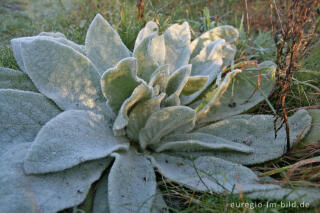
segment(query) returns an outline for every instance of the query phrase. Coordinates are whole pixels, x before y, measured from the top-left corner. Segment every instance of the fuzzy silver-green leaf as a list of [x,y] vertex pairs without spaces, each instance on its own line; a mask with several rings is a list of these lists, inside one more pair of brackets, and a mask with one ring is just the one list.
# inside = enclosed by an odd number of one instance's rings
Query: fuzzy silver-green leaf
[[21,143],[25,143],[27,142],[32,143],[38,132],[44,124],[57,115],[61,112],[59,108],[51,101],[41,94],[32,92],[26,91],[7,89],[0,89],[0,136],[0,156],[4,153],[11,147]]
[[128,149],[128,144],[126,139],[121,137],[114,137],[110,128],[110,122],[102,115],[90,111],[74,110],[70,110],[60,114],[56,117],[48,122],[40,131],[34,141],[26,157],[24,164],[24,168],[27,174],[35,174],[60,171],[77,165],[87,161],[103,158],[115,151],[118,150]]
[[145,213],[149,213],[151,209],[156,191],[156,179],[154,171],[151,164],[149,160],[144,157],[143,155],[138,153],[134,150],[130,150],[126,153],[112,154],[116,157],[115,162],[112,167],[109,174],[108,193],[110,212],[116,213],[137,212]]
[[96,16],[90,25],[86,36],[85,43],[86,53],[88,57],[93,63],[97,68],[101,76],[108,68],[112,67],[116,64],[122,59],[130,56],[131,54],[127,47],[123,43],[120,37],[116,31],[112,27],[99,13]]
[[85,109],[101,111],[105,108],[105,102],[100,87],[100,77],[97,71],[88,58],[71,48],[49,39],[40,36],[39,38],[21,43],[23,61],[27,73],[40,92],[55,102],[58,106],[64,110],[77,109]]

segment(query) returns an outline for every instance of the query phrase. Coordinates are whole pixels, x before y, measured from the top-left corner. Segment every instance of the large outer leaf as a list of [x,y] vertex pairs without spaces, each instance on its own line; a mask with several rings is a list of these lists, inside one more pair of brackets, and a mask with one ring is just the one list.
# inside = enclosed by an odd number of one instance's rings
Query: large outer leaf
[[182,66],[187,65],[190,57],[190,45],[191,35],[188,22],[184,22],[184,23],[180,25],[178,24],[174,24],[169,27],[164,33],[165,47],[165,64],[168,64],[170,73],[172,73],[177,69],[178,69]]
[[21,143],[32,142],[43,125],[52,118],[59,114],[61,112],[54,103],[49,100],[41,94],[32,92],[16,90],[6,89],[0,89],[0,156],[8,150],[11,146]]
[[233,163],[214,157],[200,157],[194,160],[194,161],[186,159],[165,154],[153,154],[151,158],[153,164],[159,171],[162,175],[171,180],[184,185],[192,189],[219,193],[225,192],[232,193],[237,193],[240,191],[239,186],[240,185],[242,193],[260,190],[274,189],[279,188],[279,186],[267,184],[259,184],[257,176],[248,168],[238,164]]
[[75,109],[88,109],[101,111],[105,106],[104,98],[100,89],[100,79],[99,75],[89,59],[73,49],[52,40],[40,36],[39,38],[21,43],[23,61],[26,69],[27,73],[41,93],[52,99],[56,104],[64,110]]
[[96,159],[103,158],[107,156],[114,151],[121,149],[128,149],[128,145],[125,138],[119,137],[114,137],[110,128],[110,122],[105,119],[103,115],[97,114],[89,111],[71,110],[62,113],[47,123],[39,132],[26,157],[24,165],[25,170],[27,174],[43,173],[59,171],[75,166],[83,162]]
[[32,91],[36,92],[38,91],[28,76],[24,73],[23,72],[7,68],[1,67],[0,68],[0,88],[14,89]]
[[72,48],[82,54],[84,54],[84,51],[82,46],[75,43],[71,41],[66,39],[64,35],[61,33],[48,33],[42,32],[37,36],[16,38],[11,40],[11,45],[13,52],[13,54],[20,68],[23,72],[26,72],[25,67],[23,60],[22,54],[21,43],[34,40],[40,38],[38,37],[43,38],[50,39],[59,43],[63,45],[65,45]]
[[207,32],[203,34],[191,42],[191,57],[193,57],[200,53],[201,50],[207,45],[212,42],[221,39],[223,39],[227,41],[225,42],[232,43],[238,39],[239,35],[239,33],[237,29],[231,26],[227,25],[223,26],[221,26],[214,28]]
[[163,99],[166,95],[163,93],[153,98],[142,102],[138,104],[134,107],[130,113],[129,118],[128,124],[126,130],[126,132],[129,138],[135,141],[139,141],[139,134],[140,130],[144,127],[147,120],[152,113],[160,110],[160,104]]
[[307,112],[311,115],[312,119],[312,125],[310,129],[310,131],[303,140],[302,143],[305,144],[310,144],[320,142],[320,109],[312,109]]
[[124,58],[128,57],[132,54],[123,43],[120,37],[116,31],[112,27],[100,14],[97,14],[94,19],[90,25],[86,35],[85,46],[87,55],[90,59],[95,65],[98,69],[98,70],[101,75],[109,68],[115,65],[119,61]]
[[[248,110],[267,98],[269,96],[273,89],[275,82],[274,72],[276,67],[274,63],[270,61],[267,61],[260,64],[258,68],[247,69],[236,75],[227,75],[223,82],[219,85],[218,91],[209,102],[197,115],[197,123],[205,123],[219,120],[235,115],[239,114]],[[260,85],[258,89],[257,85],[260,80]]]
[[111,212],[109,211],[108,192],[108,175],[106,174],[100,179],[96,187],[96,193],[95,191],[93,206],[92,213],[107,213]]
[[151,213],[168,213],[169,211],[168,207],[165,201],[164,200],[161,192],[160,189],[157,189],[153,204],[152,206]]
[[124,129],[127,125],[129,120],[128,113],[131,108],[136,104],[143,101],[151,98],[153,92],[152,88],[148,86],[144,83],[142,83],[136,88],[134,90],[132,94],[129,98],[125,100],[121,107],[119,111],[119,113],[113,125],[113,131],[115,136],[125,135],[125,131]]
[[202,133],[185,133],[183,134],[173,134],[163,138],[160,143],[156,144],[152,147],[156,152],[171,151],[189,152],[192,151],[214,150],[223,151],[232,151],[246,153],[250,153],[254,150],[252,148],[246,145],[233,142],[213,135]]
[[[200,132],[210,134],[230,140],[237,143],[243,143],[248,145],[254,149],[253,153],[249,154],[244,154],[232,152],[228,153],[224,152],[204,153],[198,155],[201,156],[206,154],[211,155],[237,163],[249,165],[261,163],[281,157],[286,151],[286,134],[284,128],[280,129],[277,135],[277,138],[274,137],[274,117],[270,115],[239,115],[218,122],[199,129],[195,132]],[[304,110],[300,110],[289,118],[290,136],[291,146],[295,143],[297,138],[304,129],[303,134],[299,137],[303,138],[310,128],[311,118],[309,114]],[[278,121],[277,127],[279,127],[279,123]]]
[[136,49],[142,41],[143,39],[147,37],[151,34],[156,32],[157,34],[159,29],[157,24],[153,21],[148,21],[150,22],[147,22],[144,28],[139,32],[137,37],[135,43],[134,49]]
[[203,77],[209,77],[206,83],[201,89],[194,93],[188,96],[181,96],[181,100],[184,105],[189,104],[197,98],[207,87],[213,83],[213,82],[222,71],[224,67],[230,64],[234,57],[236,50],[235,46],[228,43],[222,39],[216,41],[209,44],[195,57],[189,62],[192,64],[192,69],[191,76],[194,77],[200,76]]
[[64,34],[59,32],[43,32],[39,33],[39,36],[49,36],[55,38],[66,38]]
[[[95,194],[93,208],[92,213],[110,213],[109,209],[108,188],[108,175],[104,175],[100,180],[97,185],[96,193]],[[154,196],[154,199],[151,210],[151,213],[166,213],[168,212],[168,208],[164,200],[163,199],[161,191],[157,188],[156,193]]]
[[30,145],[28,142],[23,144],[18,144],[1,157],[0,164],[1,173],[0,174],[0,212],[7,213],[19,213],[23,212],[28,213],[35,213],[39,212],[44,213],[54,213],[63,209],[72,207],[78,205],[85,199],[91,184],[98,179],[103,171],[110,163],[110,159],[105,159],[88,162],[76,167],[61,172],[32,176],[34,175],[27,176],[24,174],[23,167],[23,160]]
[[308,206],[304,207],[313,206],[318,206],[320,203],[320,189],[318,188],[302,187],[296,187],[298,188],[291,189],[285,188],[269,190],[265,190],[261,191],[253,192],[246,194],[245,197],[247,197],[251,199],[277,200],[281,200],[284,204],[288,203],[285,201],[291,201],[291,204],[295,204],[292,201],[298,201],[298,203],[303,203]]
[[137,70],[137,62],[135,58],[130,57],[122,60],[113,68],[109,69],[102,75],[101,80],[101,85],[102,91],[106,99],[108,104],[114,112],[114,113],[118,113],[124,101],[129,98],[133,91],[143,80],[138,78],[136,74]]
[[49,37],[55,41],[70,47],[82,54],[85,55],[85,49],[84,45],[79,45],[73,42],[74,41],[67,40],[67,39],[64,34],[63,34],[59,32],[42,32],[37,36],[44,36]]
[[189,107],[181,106],[174,106],[170,107],[164,108],[159,111],[153,113],[148,119],[144,128],[140,130],[139,137],[139,142],[141,147],[144,148],[148,145],[158,143],[162,137],[167,135],[172,132],[190,122],[192,122],[187,129],[185,128],[186,131],[190,131],[193,127],[195,119],[195,111]]
[[147,82],[149,82],[152,75],[156,70],[159,66],[164,64],[165,56],[165,45],[163,36],[158,36],[156,32],[145,37],[135,49],[133,53],[133,55],[137,60],[138,64],[138,68],[137,75],[141,78],[145,80]]
[[154,197],[156,193],[156,178],[151,164],[149,160],[145,158],[145,156],[136,152],[134,149],[131,149],[127,152],[122,152],[113,154],[116,158],[114,163],[109,174],[108,193],[110,212],[115,213],[120,212],[118,213],[134,212],[149,213],[153,203]]

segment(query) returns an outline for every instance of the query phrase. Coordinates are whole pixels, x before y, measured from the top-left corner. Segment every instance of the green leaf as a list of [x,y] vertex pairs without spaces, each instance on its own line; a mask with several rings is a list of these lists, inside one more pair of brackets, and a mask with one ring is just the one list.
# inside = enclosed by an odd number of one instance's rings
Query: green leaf
[[83,45],[76,44],[76,43],[72,41],[67,39],[65,35],[59,32],[42,32],[37,35],[39,36],[45,36],[53,38],[56,41],[60,43],[68,46],[74,49],[84,55],[86,55],[85,46]]
[[11,147],[17,144],[21,143],[32,142],[43,125],[52,118],[59,114],[61,111],[53,102],[49,100],[41,94],[32,92],[26,91],[7,89],[0,89],[0,136],[0,156],[4,153]]
[[143,39],[147,37],[153,33],[158,33],[158,31],[159,29],[157,24],[153,21],[148,21],[143,29],[142,28],[140,32],[139,32],[135,42],[135,46],[134,49],[136,49],[143,40]]
[[181,67],[188,64],[188,62],[190,58],[190,45],[191,35],[189,25],[186,21],[184,23],[180,25],[178,24],[174,24],[169,27],[164,33],[165,49],[165,64],[168,64],[170,73],[174,72]]
[[[248,145],[255,150],[250,154],[246,154],[231,152],[227,153],[223,152],[206,153],[209,155],[213,155],[220,158],[242,164],[249,165],[261,163],[281,157],[286,151],[286,133],[284,127],[279,130],[276,139],[274,133],[274,123],[275,117],[270,115],[239,115],[220,121],[199,129],[195,132],[205,133],[224,138],[233,142]],[[289,118],[290,138],[291,146],[295,143],[299,135],[303,132],[301,139],[305,136],[310,128],[311,121],[311,117],[306,110],[300,110]],[[277,122],[277,129],[281,123]]]
[[203,49],[202,49],[200,53],[189,62],[192,64],[192,69],[191,76],[199,76],[208,77],[208,81],[206,83],[201,89],[194,93],[188,96],[182,96],[180,97],[183,104],[186,105],[191,103],[209,86],[210,86],[219,75],[222,72],[223,68],[230,64],[234,57],[236,50],[235,46],[228,43],[222,39],[216,41],[209,44]]
[[101,80],[101,86],[103,94],[107,100],[107,104],[108,104],[115,114],[117,114],[121,107],[124,101],[129,98],[135,88],[143,82],[143,80],[138,78],[136,74],[137,62],[135,58],[129,57],[131,58],[126,58],[122,60],[113,68],[109,69],[102,75]]
[[[144,128],[140,130],[139,137],[139,142],[141,147],[144,148],[149,145],[154,144],[159,142],[161,138],[167,135],[180,127],[181,127],[190,122],[192,122],[191,127],[192,129],[195,119],[195,111],[189,107],[181,106],[175,106],[171,107],[164,108],[159,111],[152,113],[148,119]],[[188,130],[190,129],[185,129]]]
[[111,159],[104,159],[88,162],[72,168],[59,172],[40,175],[25,175],[23,168],[23,161],[30,145],[28,142],[23,144],[18,144],[3,155],[0,161],[0,168],[2,172],[0,174],[0,212],[32,212],[51,213],[55,212],[78,205],[84,201],[92,183],[99,179],[102,173],[111,162]]
[[[236,69],[226,74],[226,75],[221,83],[216,83],[217,87],[210,91],[210,95],[204,98],[204,100],[201,105],[200,105],[195,109],[198,111],[197,116],[197,120],[200,124],[201,119],[206,119],[206,117],[210,112],[211,109],[214,105],[216,103],[220,104],[219,99],[226,91],[230,86],[233,82],[234,78],[237,74],[241,73],[242,71],[238,69]],[[232,102],[231,104],[227,105],[231,108],[235,107]],[[232,92],[234,92],[232,86]],[[227,117],[229,116],[224,116]]]
[[84,49],[84,47],[66,39],[64,35],[61,33],[50,33],[42,32],[37,36],[16,38],[11,40],[11,45],[13,52],[13,54],[20,68],[23,72],[26,72],[22,54],[21,44],[25,42],[30,42],[36,39],[42,38],[51,40],[67,46],[82,54],[85,54]]
[[181,67],[180,68],[170,75],[167,86],[166,90],[166,94],[169,96],[173,94],[175,94],[178,96],[179,96],[183,89],[183,88],[185,85],[191,72],[191,65],[185,65]]
[[97,68],[101,76],[107,69],[108,69],[114,66],[121,60],[125,58],[130,57],[131,54],[127,47],[124,45],[120,37],[116,31],[112,27],[100,14],[97,14],[94,19],[90,25],[86,36],[85,43],[86,53],[88,57],[93,63]]
[[0,68],[0,88],[12,89],[23,90],[32,91],[37,92],[38,91],[29,77],[24,73],[23,72],[7,68],[1,67]]
[[66,39],[65,35],[63,33],[57,32],[42,32],[37,35],[39,36],[47,36],[55,38],[64,38]]
[[226,139],[215,136],[210,134],[200,133],[195,133],[173,134],[166,137],[162,139],[160,143],[153,145],[152,147],[156,152],[171,151],[183,152],[198,151],[215,151],[213,150],[222,151],[232,151],[244,153],[249,153],[254,152],[252,148],[244,144],[241,144],[226,140]]
[[200,53],[201,50],[207,45],[212,42],[220,39],[224,39],[226,42],[231,43],[235,42],[238,38],[239,37],[239,33],[237,29],[231,26],[227,25],[223,26],[221,26],[214,28],[207,32],[203,34],[191,42],[191,57],[193,57]]
[[160,95],[148,100],[142,102],[136,105],[132,110],[129,115],[129,119],[126,131],[128,137],[135,141],[139,141],[139,134],[140,130],[144,127],[147,120],[152,113],[160,110],[160,104],[163,99],[164,99],[165,95],[164,93],[160,94]]
[[124,129],[127,125],[129,120],[128,113],[133,106],[139,102],[141,102],[151,98],[153,92],[152,88],[148,86],[144,83],[143,83],[136,88],[135,88],[132,94],[129,98],[124,101],[119,111],[119,113],[113,125],[113,131],[115,136],[125,135],[125,131]]
[[23,61],[27,73],[41,93],[54,101],[58,106],[64,110],[77,109],[87,109],[99,111],[103,111],[105,107],[105,101],[100,88],[100,76],[88,58],[71,48],[54,41],[41,36],[31,41],[26,41],[21,43]]
[[116,159],[111,169],[109,174],[108,193],[110,212],[117,213],[135,212],[148,213],[150,212],[156,192],[156,179],[154,171],[152,166],[149,160],[145,158],[142,154],[137,153],[134,149],[130,149],[128,152],[114,153],[113,155]]
[[[200,157],[194,160],[191,160],[166,154],[153,154],[151,157],[152,164],[157,168],[162,175],[171,180],[192,189],[192,190],[203,191],[218,193],[222,193],[227,192],[228,194],[241,192],[244,193],[259,190],[276,189],[281,187],[276,185],[266,184],[258,184],[258,178],[250,169],[239,164],[232,163],[218,158],[205,156],[206,157]],[[241,189],[238,188],[240,184]]]
[[182,95],[187,96],[192,94],[200,90],[205,86],[208,81],[209,77],[207,76],[192,76],[188,78],[187,82],[183,88],[182,93]]
[[219,120],[235,115],[239,114],[248,110],[264,100],[270,95],[273,90],[275,82],[274,72],[276,68],[274,62],[267,61],[260,64],[258,68],[247,69],[241,72],[236,70],[228,74],[220,85],[219,84],[218,90],[206,106],[198,112],[197,117],[197,123],[205,123]]
[[82,54],[84,55],[86,54],[85,49],[86,48],[82,45],[79,45],[73,42],[74,41],[67,40],[67,39],[64,34],[63,34],[59,32],[42,32],[37,36],[44,36],[52,38],[53,40],[62,44],[70,47]]
[[159,67],[158,68],[152,75],[150,79],[149,85],[153,87],[159,86],[159,91],[164,93],[167,87],[169,76],[169,66],[167,65],[163,65]]
[[155,72],[158,67],[164,64],[165,54],[165,47],[164,40],[163,36],[158,36],[156,32],[155,32],[144,38],[140,43],[135,49],[133,53],[133,55],[137,60],[138,68],[137,75],[141,78],[145,80],[147,82],[149,82],[153,73]]
[[168,97],[161,103],[161,107],[179,106],[181,104],[179,96],[175,93],[172,94]]
[[110,122],[102,115],[88,111],[76,110],[70,110],[62,113],[50,121],[40,130],[27,155],[24,164],[24,169],[27,174],[36,174],[60,171],[77,165],[87,161],[104,158],[115,151],[128,149],[129,145],[124,137],[114,137],[110,128]]

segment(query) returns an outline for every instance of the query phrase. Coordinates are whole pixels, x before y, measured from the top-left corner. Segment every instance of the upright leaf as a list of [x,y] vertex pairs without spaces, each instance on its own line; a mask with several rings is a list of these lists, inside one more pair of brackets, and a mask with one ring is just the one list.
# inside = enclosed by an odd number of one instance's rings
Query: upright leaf
[[153,33],[158,33],[158,31],[159,29],[157,24],[153,21],[148,21],[150,22],[147,22],[144,28],[139,32],[135,42],[135,46],[134,49],[136,49],[142,41],[143,39],[147,37]]
[[275,71],[275,63],[268,61],[259,64],[258,68],[247,69],[241,72],[236,71],[236,70],[232,73],[228,74],[220,85],[217,92],[205,107],[197,114],[198,120],[197,122],[202,123],[210,122],[219,120],[235,115],[239,114],[248,110],[267,98],[271,93],[274,87],[275,81],[274,73]]
[[187,96],[182,95],[181,100],[184,105],[187,105],[193,102],[208,86],[212,84],[222,71],[224,67],[230,64],[234,57],[236,50],[235,46],[228,43],[222,39],[213,42],[209,44],[195,57],[189,62],[192,64],[192,68],[191,77],[207,77],[208,79],[205,85],[198,90],[198,91]]
[[239,35],[239,33],[237,29],[231,26],[227,25],[223,26],[221,26],[214,28],[207,32],[203,34],[191,42],[191,57],[193,57],[200,53],[201,50],[207,45],[212,42],[220,39],[224,39],[227,43],[232,43],[238,39]]
[[191,35],[188,22],[184,22],[184,23],[180,25],[178,24],[174,24],[169,27],[164,33],[165,49],[165,64],[168,64],[170,73],[172,73],[181,67],[187,64],[190,58],[190,45]]
[[23,61],[27,73],[41,93],[53,100],[58,106],[64,110],[79,109],[102,111],[105,107],[105,102],[100,87],[100,76],[88,58],[71,48],[47,38],[41,36],[36,39],[30,41],[26,41],[21,43]]
[[96,16],[90,25],[86,36],[85,43],[86,53],[88,57],[93,63],[97,68],[101,76],[108,68],[110,68],[115,65],[121,60],[125,58],[130,57],[131,53],[123,43],[120,37],[116,31],[112,27],[99,13]]
[[152,33],[143,39],[140,43],[135,49],[133,53],[133,56],[137,59],[138,67],[137,75],[141,78],[145,80],[147,82],[149,82],[152,75],[156,70],[159,66],[164,64],[165,54],[165,47],[164,40],[163,36],[158,36],[157,33]]
[[125,135],[125,131],[124,129],[127,125],[129,120],[128,113],[131,108],[136,104],[151,98],[153,93],[152,88],[143,83],[136,88],[135,88],[132,94],[129,98],[125,100],[121,107],[119,111],[119,113],[113,125],[113,129],[114,133],[116,136]]
[[101,86],[103,94],[107,100],[107,104],[108,104],[116,115],[120,109],[123,102],[128,98],[129,98],[135,88],[143,82],[143,80],[138,78],[136,74],[137,70],[137,63],[135,58],[129,57],[131,58],[126,58],[122,60],[113,68],[109,69],[102,75],[101,80]]
[[160,94],[160,95],[148,100],[142,102],[136,105],[132,110],[129,115],[129,119],[126,131],[128,137],[135,141],[139,141],[139,134],[140,130],[144,127],[147,120],[152,113],[160,110],[160,104],[163,99],[166,95],[164,93]]

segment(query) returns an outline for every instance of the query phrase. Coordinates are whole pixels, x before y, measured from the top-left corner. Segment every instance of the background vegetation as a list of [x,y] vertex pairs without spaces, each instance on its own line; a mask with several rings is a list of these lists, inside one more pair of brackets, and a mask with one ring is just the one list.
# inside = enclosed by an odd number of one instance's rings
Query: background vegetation
[[[35,35],[43,31],[52,31],[64,33],[68,39],[80,44],[84,43],[85,35],[89,25],[96,13],[100,13],[116,28],[124,42],[132,50],[137,33],[144,26],[141,18],[137,19],[138,9],[136,5],[139,0],[31,0],[27,1],[21,0],[0,0],[0,66],[19,69],[15,61],[10,48],[10,38]],[[216,26],[227,24],[237,27],[240,32],[240,39],[236,44],[238,49],[237,60],[254,60],[258,62],[266,60],[275,60],[276,54],[276,46],[273,38],[269,7],[271,0],[261,0],[250,1],[242,0],[187,0],[144,0],[144,17],[145,21],[154,20],[160,25],[160,31],[164,30],[173,23],[188,21],[192,29],[192,39],[204,32]],[[196,193],[162,179],[159,174],[159,181],[162,189],[166,191],[166,200],[172,212],[299,212],[303,211],[320,212],[315,209],[282,208],[279,206],[275,208],[258,207],[251,209],[247,207],[231,208],[229,204],[238,202],[261,202],[266,205],[264,201],[249,201],[242,197]],[[294,75],[292,85],[287,97],[287,108],[290,113],[299,108],[304,107],[319,108],[320,98],[320,41],[310,47],[308,53],[298,62],[302,65]],[[307,145],[298,147],[279,160],[270,164],[261,165],[255,169],[266,172],[271,172],[276,179],[287,183],[294,180],[287,177],[287,167],[304,159],[300,156],[320,156],[320,146],[315,147]],[[319,166],[311,164],[304,166],[295,177],[294,181],[299,183],[306,182],[320,188],[320,176]],[[254,113],[272,113],[267,103],[262,103],[258,108],[254,109]],[[272,104],[276,104],[276,97],[271,95],[270,99]],[[69,211],[77,211],[84,206]]]

